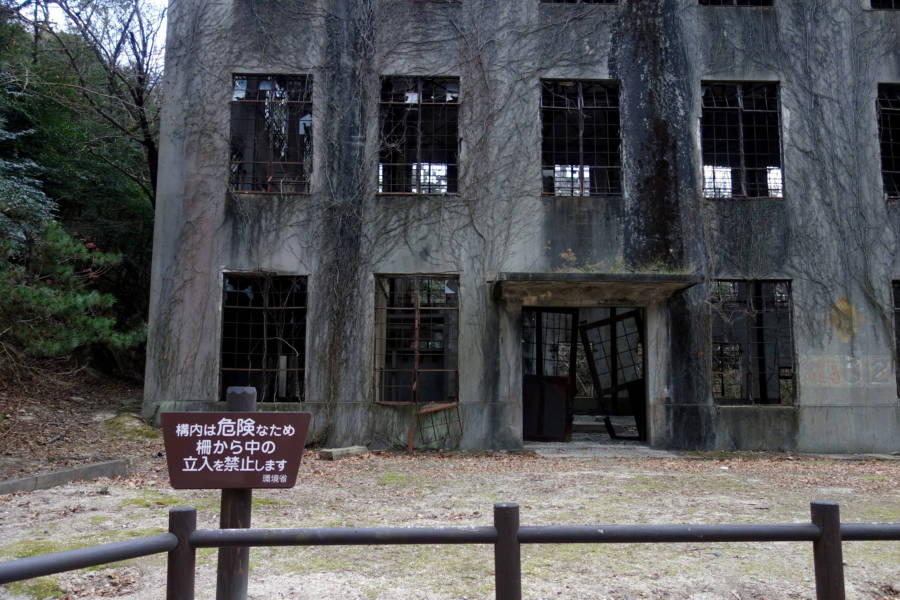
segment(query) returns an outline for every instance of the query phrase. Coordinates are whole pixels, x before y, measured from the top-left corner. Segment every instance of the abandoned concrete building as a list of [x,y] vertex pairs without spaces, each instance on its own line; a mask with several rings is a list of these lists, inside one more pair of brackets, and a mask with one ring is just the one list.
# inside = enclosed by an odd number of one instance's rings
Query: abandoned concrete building
[[144,413],[219,408],[229,386],[256,386],[260,410],[308,410],[314,415],[309,440],[332,445],[517,448],[527,440],[570,440],[575,415],[587,415],[613,434],[668,448],[867,452],[900,451],[897,349],[900,338],[900,1],[884,0],[180,0],[170,6]]

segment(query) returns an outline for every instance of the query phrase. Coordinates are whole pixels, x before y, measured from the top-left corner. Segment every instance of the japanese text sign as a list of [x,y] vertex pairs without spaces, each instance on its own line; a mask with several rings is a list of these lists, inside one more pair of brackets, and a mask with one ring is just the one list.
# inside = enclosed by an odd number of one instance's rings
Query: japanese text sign
[[181,412],[161,414],[161,419],[171,486],[178,489],[286,488],[294,487],[311,417],[310,413],[227,412],[219,413]]

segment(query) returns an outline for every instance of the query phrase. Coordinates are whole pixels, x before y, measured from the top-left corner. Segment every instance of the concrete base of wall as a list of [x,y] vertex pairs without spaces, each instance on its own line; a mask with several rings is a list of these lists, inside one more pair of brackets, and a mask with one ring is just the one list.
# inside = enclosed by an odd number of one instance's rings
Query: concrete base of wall
[[738,450],[759,451],[763,450],[774,451],[791,451],[796,449],[797,431],[797,410],[791,406],[717,406],[715,423],[716,433],[716,449],[726,451]]
[[9,494],[24,491],[31,491],[46,489],[76,481],[88,480],[103,477],[123,477],[129,475],[132,471],[132,461],[125,459],[104,462],[85,465],[64,470],[0,482],[0,494]]

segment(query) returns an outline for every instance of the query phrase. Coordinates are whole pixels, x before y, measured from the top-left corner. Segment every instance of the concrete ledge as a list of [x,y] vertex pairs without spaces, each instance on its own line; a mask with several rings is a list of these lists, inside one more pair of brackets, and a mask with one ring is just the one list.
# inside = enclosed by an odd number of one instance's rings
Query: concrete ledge
[[352,446],[340,448],[322,449],[318,452],[319,458],[323,460],[336,460],[349,457],[367,454],[368,450],[366,446]]
[[72,482],[107,477],[126,476],[132,472],[132,465],[129,459],[119,459],[110,461],[85,465],[64,470],[4,481],[0,482],[0,494],[9,494],[24,491],[32,491],[50,488]]

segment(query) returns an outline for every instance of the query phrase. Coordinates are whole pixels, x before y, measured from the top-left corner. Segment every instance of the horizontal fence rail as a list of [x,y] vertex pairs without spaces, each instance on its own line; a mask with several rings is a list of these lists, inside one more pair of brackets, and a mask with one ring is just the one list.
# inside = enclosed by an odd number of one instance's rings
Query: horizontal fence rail
[[[494,544],[496,599],[501,600],[521,600],[521,544],[618,543],[791,542],[812,542],[813,548],[817,600],[841,600],[845,599],[841,545],[843,541],[900,541],[900,524],[840,524],[838,504],[828,502],[812,502],[810,523],[741,525],[605,525],[583,526],[519,526],[519,505],[508,503],[494,504],[494,526],[458,527],[405,527],[196,530],[196,509],[189,507],[172,508],[169,514],[169,533],[0,563],[0,584],[164,552],[168,552],[167,600],[194,599],[196,549],[213,547],[403,545]],[[216,592],[219,598],[237,597],[227,589]]]
[[0,584],[90,567],[133,558],[168,552],[174,549],[178,543],[178,538],[172,533],[163,533],[157,535],[118,542],[114,542],[100,545],[21,559],[0,564]]

